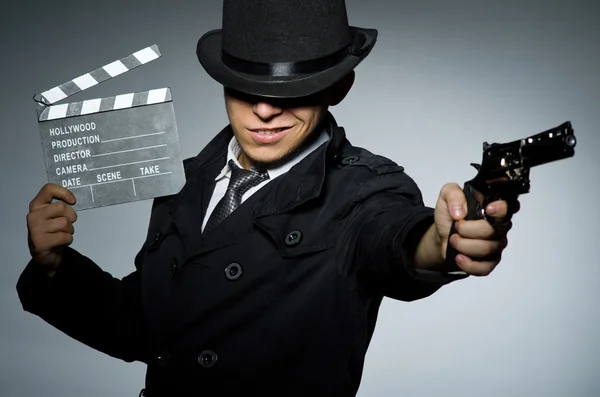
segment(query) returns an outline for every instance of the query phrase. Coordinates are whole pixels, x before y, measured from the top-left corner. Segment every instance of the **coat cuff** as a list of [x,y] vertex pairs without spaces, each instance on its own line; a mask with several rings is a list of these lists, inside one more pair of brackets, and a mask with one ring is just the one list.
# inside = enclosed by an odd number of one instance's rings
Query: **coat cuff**
[[47,275],[44,268],[32,259],[28,263],[20,276],[16,287],[18,295],[24,310],[39,315],[44,314],[51,306],[57,293],[65,294],[63,293],[69,289],[64,287],[69,285],[77,279],[77,273],[82,271],[81,267],[85,267],[84,258],[79,252],[68,246],[64,248],[62,260],[55,273],[51,278]]
[[415,269],[413,265],[413,260],[416,248],[421,239],[429,228],[434,222],[434,209],[429,207],[423,207],[421,211],[417,212],[401,230],[395,240],[395,253],[402,258],[401,263],[405,264],[407,273],[415,280],[422,282],[440,286],[462,279],[467,278],[469,274],[462,272],[455,272],[449,273],[442,270],[433,270]]

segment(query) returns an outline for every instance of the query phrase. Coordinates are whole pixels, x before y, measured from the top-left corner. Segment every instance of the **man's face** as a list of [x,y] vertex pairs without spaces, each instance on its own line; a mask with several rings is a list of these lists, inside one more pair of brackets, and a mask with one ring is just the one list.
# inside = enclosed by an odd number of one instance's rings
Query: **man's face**
[[275,100],[247,95],[236,91],[225,89],[225,100],[227,113],[234,133],[243,151],[239,159],[241,165],[247,169],[257,163],[265,165],[275,163],[298,149],[312,133],[325,115],[328,107],[324,94],[319,94],[299,100]]

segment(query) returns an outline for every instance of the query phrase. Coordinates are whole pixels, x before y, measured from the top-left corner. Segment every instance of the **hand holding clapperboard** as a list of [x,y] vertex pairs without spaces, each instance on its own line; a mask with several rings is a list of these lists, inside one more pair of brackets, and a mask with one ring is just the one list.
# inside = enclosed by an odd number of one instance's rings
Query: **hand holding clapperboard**
[[158,46],[153,45],[35,96],[42,144],[45,157],[48,181],[69,189],[77,199],[74,209],[80,210],[158,197],[177,193],[186,183],[170,88],[164,88],[63,104],[55,104],[66,98],[161,57]]

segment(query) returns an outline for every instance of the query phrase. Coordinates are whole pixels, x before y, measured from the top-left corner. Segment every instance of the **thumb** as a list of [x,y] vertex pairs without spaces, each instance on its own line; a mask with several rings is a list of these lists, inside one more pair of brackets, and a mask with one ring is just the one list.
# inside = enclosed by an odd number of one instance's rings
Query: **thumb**
[[466,215],[467,211],[467,203],[465,195],[462,188],[458,184],[454,183],[449,183],[444,185],[440,193],[440,198],[445,202],[449,212],[453,219],[456,221],[463,219]]

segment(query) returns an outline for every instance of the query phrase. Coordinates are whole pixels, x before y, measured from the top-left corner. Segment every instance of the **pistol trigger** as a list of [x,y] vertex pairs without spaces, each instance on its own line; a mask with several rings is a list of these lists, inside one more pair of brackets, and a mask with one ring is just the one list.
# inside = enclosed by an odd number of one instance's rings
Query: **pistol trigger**
[[477,213],[478,219],[487,219],[487,215],[484,207],[482,207],[480,203],[477,203]]
[[478,171],[480,170],[481,166],[480,164],[473,163],[469,164],[472,166]]

